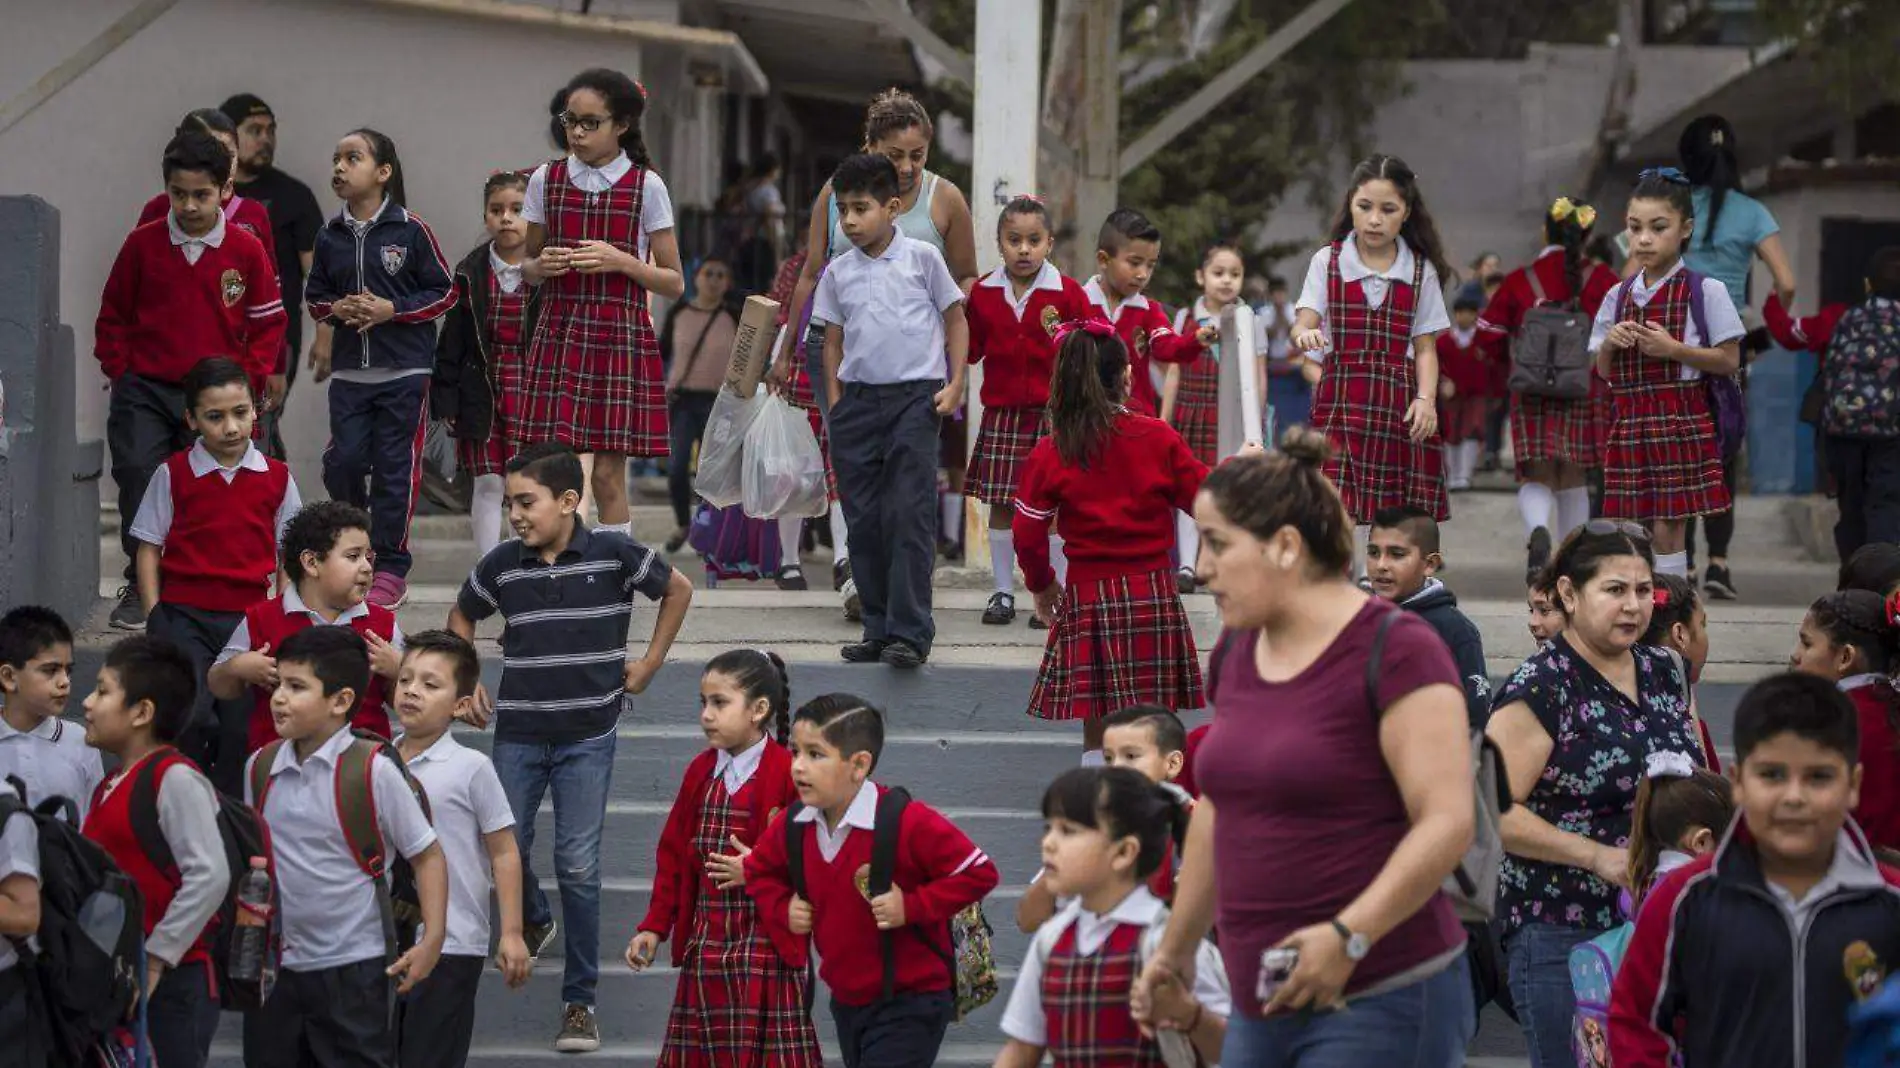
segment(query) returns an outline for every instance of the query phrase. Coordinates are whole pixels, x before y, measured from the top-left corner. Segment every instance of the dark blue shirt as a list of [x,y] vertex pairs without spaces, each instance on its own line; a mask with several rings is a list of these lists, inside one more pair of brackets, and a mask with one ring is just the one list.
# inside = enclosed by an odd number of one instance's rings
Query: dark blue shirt
[[551,565],[516,539],[501,544],[478,563],[459,593],[457,605],[464,616],[477,621],[499,612],[506,624],[501,639],[503,672],[496,704],[495,737],[499,740],[563,744],[597,737],[613,730],[624,700],[624,674],[631,609],[636,591],[652,601],[663,597],[673,571],[659,554],[619,532],[588,529],[577,520],[570,543]]

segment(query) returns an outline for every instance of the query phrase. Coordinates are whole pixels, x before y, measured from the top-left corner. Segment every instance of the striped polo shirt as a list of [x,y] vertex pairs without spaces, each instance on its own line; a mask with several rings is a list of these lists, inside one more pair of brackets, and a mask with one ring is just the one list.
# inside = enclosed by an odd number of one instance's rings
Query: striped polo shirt
[[506,624],[501,639],[503,673],[496,701],[496,740],[564,744],[598,737],[614,729],[624,700],[624,674],[631,609],[635,592],[657,602],[667,590],[673,569],[658,554],[619,532],[587,529],[577,518],[569,545],[551,565],[517,539],[502,543],[478,563],[459,592],[458,607],[467,618],[478,621],[499,612]]

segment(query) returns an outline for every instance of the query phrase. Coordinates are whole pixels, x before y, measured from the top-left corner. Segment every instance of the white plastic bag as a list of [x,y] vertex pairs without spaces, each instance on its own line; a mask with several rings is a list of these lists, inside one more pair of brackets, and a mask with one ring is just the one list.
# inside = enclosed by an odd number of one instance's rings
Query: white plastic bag
[[717,394],[700,446],[694,486],[697,494],[718,509],[740,504],[743,493],[741,469],[746,435],[769,398],[762,388],[750,399],[742,398],[723,387]]
[[827,491],[823,456],[805,413],[776,395],[769,397],[745,434],[741,505],[748,516],[761,519],[791,516],[813,517],[825,514],[827,507]]

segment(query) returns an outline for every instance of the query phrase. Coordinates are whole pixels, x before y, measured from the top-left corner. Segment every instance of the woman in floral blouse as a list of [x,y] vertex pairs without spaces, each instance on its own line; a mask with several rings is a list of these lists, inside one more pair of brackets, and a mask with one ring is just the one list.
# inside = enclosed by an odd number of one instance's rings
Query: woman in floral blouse
[[1514,798],[1519,802],[1503,817],[1502,836],[1508,853],[1501,873],[1498,908],[1511,989],[1534,1068],[1556,1068],[1573,1063],[1568,1042],[1575,1006],[1567,965],[1570,948],[1620,923],[1618,895],[1627,878],[1631,810],[1648,754],[1655,751],[1701,752],[1686,696],[1686,680],[1667,651],[1637,644],[1653,613],[1653,555],[1646,532],[1635,524],[1595,519],[1566,540],[1548,569],[1567,621],[1567,629],[1520,666],[1497,697],[1487,732],[1503,754]]

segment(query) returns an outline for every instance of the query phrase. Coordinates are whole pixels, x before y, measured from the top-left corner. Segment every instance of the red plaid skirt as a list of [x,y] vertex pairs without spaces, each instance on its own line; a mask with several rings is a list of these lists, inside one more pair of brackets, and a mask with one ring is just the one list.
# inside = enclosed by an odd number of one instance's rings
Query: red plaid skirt
[[1219,362],[1206,356],[1182,367],[1173,414],[1173,424],[1196,458],[1209,467],[1218,464],[1219,376]]
[[[742,887],[721,892],[702,874],[697,907],[658,1064],[663,1068],[818,1068],[823,1064],[820,1048],[805,1005],[807,977],[804,971],[786,966],[759,925],[757,909]],[[727,795],[723,777],[714,775],[705,786],[694,836],[693,856],[730,851],[729,835],[745,836],[747,812]]]
[[1537,462],[1561,461],[1584,467],[1598,467],[1602,461],[1602,404],[1594,392],[1591,397],[1569,400],[1515,393],[1511,399],[1510,424],[1515,466],[1519,480],[1528,478],[1528,465]]
[[1335,352],[1325,362],[1322,376],[1313,394],[1312,425],[1326,433],[1334,452],[1323,471],[1338,489],[1347,510],[1356,523],[1368,524],[1379,510],[1405,505],[1421,508],[1442,522],[1450,517],[1443,473],[1442,439],[1436,434],[1422,442],[1412,442],[1403,419],[1412,394],[1412,362],[1382,353]]
[[484,441],[456,439],[457,465],[473,475],[502,475],[507,461],[525,443],[514,434],[519,418],[517,411],[524,402],[522,357],[518,349],[513,352],[497,347],[493,386],[494,410],[489,437]]
[[1704,381],[1619,384],[1613,391],[1615,416],[1604,458],[1603,510],[1606,517],[1639,521],[1676,520],[1722,512],[1730,507]]
[[1485,396],[1460,394],[1440,401],[1438,407],[1440,436],[1447,445],[1483,439],[1487,417],[1491,409],[1491,399]]
[[637,457],[663,457],[669,453],[667,416],[663,385],[664,374],[651,321],[643,306],[621,302],[558,299],[551,295],[544,300],[541,321],[531,342],[526,361],[527,390],[518,432],[521,442],[561,441],[582,452],[612,452]]
[[1035,444],[1045,436],[1045,412],[1041,409],[1018,407],[986,407],[983,411],[982,424],[965,476],[964,493],[991,505],[1012,505],[1021,475],[1022,465]]
[[1117,577],[1067,589],[1061,597],[1038,676],[1029,698],[1028,713],[1039,718],[1060,720],[1100,718],[1135,703],[1152,702],[1177,711],[1199,708],[1204,704],[1201,676],[1192,632],[1171,571],[1163,570]]

